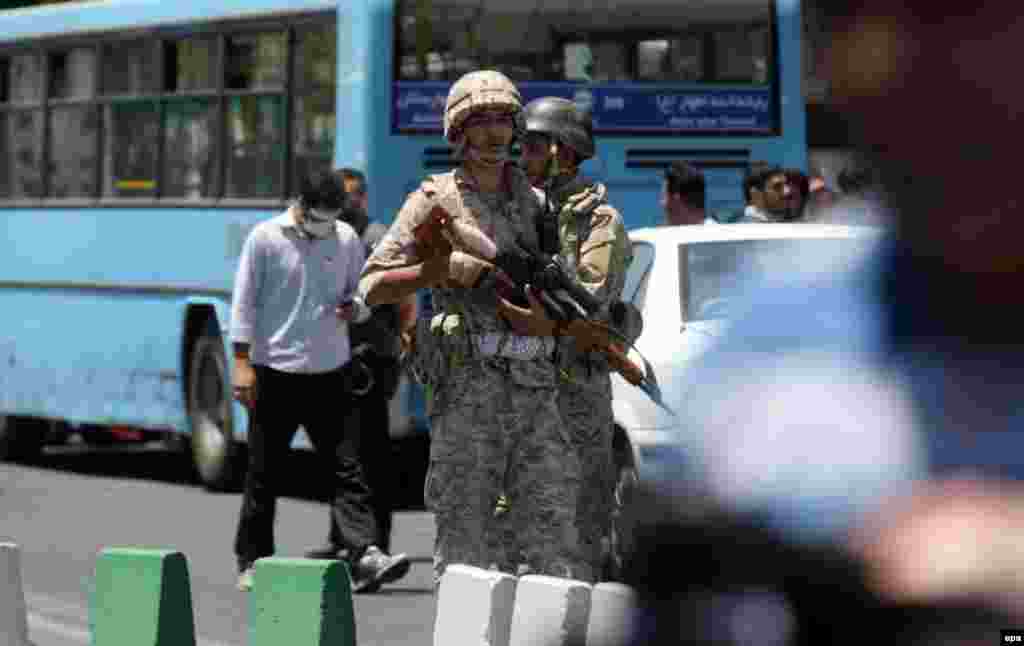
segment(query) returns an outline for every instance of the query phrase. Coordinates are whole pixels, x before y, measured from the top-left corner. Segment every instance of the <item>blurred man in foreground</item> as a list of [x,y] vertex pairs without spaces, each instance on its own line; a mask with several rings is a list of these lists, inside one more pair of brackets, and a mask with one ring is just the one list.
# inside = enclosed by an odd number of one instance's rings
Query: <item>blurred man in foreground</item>
[[[999,629],[1024,624],[1024,564],[1021,559],[1024,458],[1019,390],[1024,364],[1018,321],[1024,306],[1024,257],[1018,247],[1024,231],[1016,188],[1017,130],[1024,101],[1024,87],[994,63],[1024,40],[1024,23],[1016,6],[1001,3],[957,10],[918,0],[895,5],[877,0],[849,3],[821,2],[831,27],[830,74],[833,91],[881,176],[891,230],[867,259],[833,276],[810,270],[803,280],[763,290],[747,315],[697,369],[696,382],[712,384],[691,410],[684,428],[701,438],[691,468],[700,498],[727,516],[751,519],[751,525],[805,555],[835,554],[843,567],[791,568],[806,577],[840,581],[867,601],[803,612],[784,567],[756,579],[740,574],[740,586],[723,566],[705,573],[717,589],[768,589],[767,614],[779,620],[759,632],[759,644],[780,635],[778,643],[881,643],[898,633],[900,643],[971,643],[995,639]],[[726,603],[693,603],[700,582],[687,585],[654,574],[664,537],[649,511],[631,577],[646,600],[637,628],[637,643],[712,643],[691,628],[700,621],[679,621],[687,611],[714,624],[737,607],[750,608],[749,597],[726,596]],[[747,529],[733,526],[718,543],[701,542],[718,565],[734,561],[755,541]],[[678,510],[695,504],[678,482],[665,482],[656,493],[657,504]],[[683,512],[703,532],[730,524]],[[750,643],[732,636],[714,643]]]

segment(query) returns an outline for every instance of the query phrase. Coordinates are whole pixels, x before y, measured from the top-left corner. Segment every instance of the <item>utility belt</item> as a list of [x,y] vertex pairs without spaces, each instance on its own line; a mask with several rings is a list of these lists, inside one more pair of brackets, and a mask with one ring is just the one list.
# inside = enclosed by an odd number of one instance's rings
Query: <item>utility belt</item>
[[533,360],[543,358],[548,359],[553,356],[557,341],[552,337],[521,336],[521,335],[498,333],[487,333],[485,334],[470,334],[469,338],[473,345],[473,349],[481,356],[488,357],[501,357],[519,360]]
[[497,357],[520,361],[532,361],[540,359],[552,359],[556,354],[557,340],[552,337],[537,337],[498,332],[472,333],[454,329],[448,334],[444,333],[435,315],[435,321],[421,317],[417,322],[414,348],[411,356],[406,358],[405,364],[416,381],[422,384],[438,383],[454,364],[472,360]]

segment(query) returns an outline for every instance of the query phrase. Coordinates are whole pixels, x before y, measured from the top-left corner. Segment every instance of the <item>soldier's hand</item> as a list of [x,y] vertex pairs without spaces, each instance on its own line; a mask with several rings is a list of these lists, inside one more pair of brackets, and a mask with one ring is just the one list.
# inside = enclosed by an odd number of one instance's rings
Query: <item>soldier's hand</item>
[[442,285],[449,279],[449,272],[450,256],[447,254],[437,254],[423,261],[421,272],[422,276],[432,285]]
[[475,257],[461,251],[453,251],[449,257],[448,277],[449,283],[455,286],[466,288],[471,288],[477,286],[482,276],[489,272],[494,270],[494,265],[488,262]]
[[250,361],[246,358],[236,357],[234,364],[234,373],[233,378],[235,399],[248,409],[252,409],[256,401],[258,394],[256,373]]
[[602,331],[599,327],[588,323],[579,319],[570,322],[566,327],[565,334],[572,336],[575,348],[578,353],[585,353],[597,349],[601,349],[607,345],[607,334]]
[[499,311],[518,334],[529,336],[555,336],[556,321],[549,317],[546,310],[534,293],[532,286],[527,285],[525,291],[530,306],[529,309],[516,306],[503,297],[499,297],[498,302]]

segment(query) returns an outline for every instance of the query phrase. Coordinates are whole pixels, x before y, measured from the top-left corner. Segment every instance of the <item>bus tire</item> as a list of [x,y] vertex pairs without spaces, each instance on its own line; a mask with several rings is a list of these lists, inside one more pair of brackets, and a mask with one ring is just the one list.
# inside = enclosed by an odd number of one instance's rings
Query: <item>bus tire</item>
[[189,443],[193,467],[200,482],[210,491],[231,491],[237,489],[240,471],[240,447],[233,434],[233,416],[228,365],[220,335],[208,326],[195,340],[191,347],[187,389],[188,414],[191,434]]
[[5,415],[0,414],[0,461],[26,461],[34,459],[41,453],[46,429],[45,423],[41,420]]

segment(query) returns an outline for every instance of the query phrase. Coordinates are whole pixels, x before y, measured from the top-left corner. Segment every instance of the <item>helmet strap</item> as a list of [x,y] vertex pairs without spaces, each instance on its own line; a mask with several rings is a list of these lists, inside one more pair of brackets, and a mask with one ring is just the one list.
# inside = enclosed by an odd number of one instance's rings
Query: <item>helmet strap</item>
[[564,165],[559,162],[559,153],[563,145],[553,138],[549,151],[546,173],[552,184],[560,177],[572,177],[576,175],[578,170],[578,165]]

